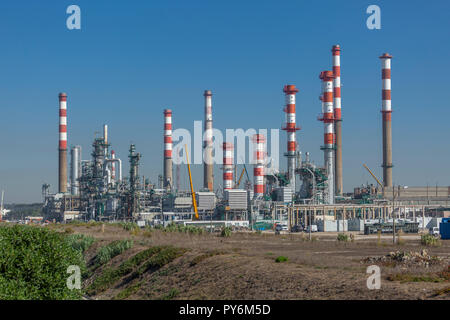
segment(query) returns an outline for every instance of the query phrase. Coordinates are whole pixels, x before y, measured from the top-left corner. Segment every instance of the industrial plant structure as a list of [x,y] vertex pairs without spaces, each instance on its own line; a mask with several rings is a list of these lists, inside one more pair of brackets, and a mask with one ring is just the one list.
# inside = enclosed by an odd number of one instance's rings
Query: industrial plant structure
[[[416,218],[425,215],[430,208],[446,205],[450,198],[450,187],[426,187],[394,188],[392,176],[391,91],[391,56],[386,53],[380,57],[382,62],[383,178],[382,182],[365,166],[377,182],[376,186],[356,187],[353,193],[344,193],[343,179],[340,46],[332,46],[332,69],[320,72],[321,87],[321,114],[318,119],[324,123],[324,143],[321,147],[324,153],[323,165],[316,165],[310,159],[310,152],[305,152],[303,157],[296,135],[299,128],[296,121],[296,96],[299,91],[294,84],[288,84],[283,87],[285,98],[284,111],[286,115],[286,121],[282,128],[287,134],[287,146],[286,151],[287,171],[266,170],[267,160],[267,137],[259,132],[248,139],[252,146],[253,184],[245,164],[238,178],[234,141],[226,141],[220,147],[223,151],[223,171],[222,188],[214,190],[212,91],[204,90],[203,177],[203,187],[196,192],[190,180],[191,190],[180,190],[179,164],[177,167],[176,182],[174,186],[172,155],[173,146],[172,133],[176,109],[164,109],[162,122],[164,147],[161,151],[163,162],[162,175],[153,183],[139,174],[141,155],[134,144],[129,145],[128,159],[130,168],[127,178],[122,171],[122,160],[111,148],[112,142],[108,138],[108,125],[103,125],[103,136],[95,138],[91,146],[90,159],[83,159],[82,147],[78,145],[71,147],[70,182],[67,175],[67,94],[59,93],[59,158],[58,193],[50,193],[48,184],[43,185],[44,209],[45,219],[59,221],[77,219],[145,221],[150,224],[182,223],[186,224],[223,225],[229,224],[255,228],[269,222],[285,223],[290,227],[297,224],[322,224],[322,231],[329,230],[328,221],[346,220],[361,219],[365,222],[369,219],[389,220],[397,214]],[[245,172],[247,182],[240,184]],[[399,206],[396,210],[392,205],[393,199]]]

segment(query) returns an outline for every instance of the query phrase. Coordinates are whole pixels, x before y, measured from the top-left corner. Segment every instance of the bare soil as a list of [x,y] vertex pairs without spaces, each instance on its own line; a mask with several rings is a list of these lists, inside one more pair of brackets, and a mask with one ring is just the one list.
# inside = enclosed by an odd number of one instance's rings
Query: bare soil
[[[449,290],[445,291],[450,285],[448,279],[437,282],[423,281],[389,281],[389,276],[398,273],[417,275],[434,275],[448,267],[450,260],[450,240],[443,240],[441,247],[423,247],[418,236],[404,236],[402,245],[394,245],[390,237],[383,237],[379,244],[376,236],[367,236],[355,235],[355,241],[343,243],[336,241],[337,234],[314,234],[314,241],[306,241],[307,237],[299,234],[288,234],[276,235],[268,233],[233,233],[228,239],[217,234],[193,235],[176,232],[164,232],[157,230],[150,232],[129,232],[118,226],[107,225],[103,233],[100,226],[70,226],[75,232],[90,235],[98,239],[85,255],[88,262],[94,258],[98,248],[114,240],[121,239],[134,239],[134,247],[114,258],[106,265],[94,271],[84,285],[87,286],[107,268],[115,268],[135,254],[149,247],[170,245],[175,247],[188,249],[185,253],[171,262],[156,270],[150,270],[137,279],[122,278],[105,291],[88,298],[95,299],[105,299],[122,298],[119,293],[128,290],[127,299],[305,299],[450,299]],[[377,290],[368,290],[366,283],[369,276],[366,272],[368,265],[361,262],[364,258],[382,256],[394,251],[420,251],[425,248],[429,254],[442,257],[442,263],[427,268],[419,266],[381,265],[381,288]],[[276,263],[275,259],[280,256],[288,257],[288,262]],[[62,225],[56,228],[66,228]]]

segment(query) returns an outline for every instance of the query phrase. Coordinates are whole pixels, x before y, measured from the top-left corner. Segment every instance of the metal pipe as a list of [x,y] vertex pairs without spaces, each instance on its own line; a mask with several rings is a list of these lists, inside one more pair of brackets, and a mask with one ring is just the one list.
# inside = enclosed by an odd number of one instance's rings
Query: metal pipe
[[105,159],[103,170],[104,170],[104,175],[106,172],[107,164],[109,163],[113,163],[117,162],[119,165],[118,169],[118,173],[119,179],[118,177],[118,182],[121,182],[122,180],[122,163],[121,159],[117,158],[113,159]]

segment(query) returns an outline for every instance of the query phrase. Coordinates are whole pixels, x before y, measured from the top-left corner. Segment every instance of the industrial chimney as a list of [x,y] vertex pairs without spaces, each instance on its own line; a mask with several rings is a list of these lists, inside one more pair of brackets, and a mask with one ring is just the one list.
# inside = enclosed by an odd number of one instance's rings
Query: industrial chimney
[[340,67],[340,45],[335,45],[332,49],[333,58],[334,92],[333,90],[334,96],[334,113],[335,145],[335,192],[337,196],[343,196],[343,175],[342,152],[342,129],[341,106],[341,87],[340,74],[341,74]]
[[300,129],[296,125],[296,93],[300,91],[293,85],[285,85],[283,90],[286,96],[286,104],[284,110],[286,114],[286,124],[282,129],[287,132],[287,153],[285,153],[287,160],[289,185],[292,189],[292,190],[295,195],[296,187],[296,178],[295,174],[296,164],[296,131]]
[[204,188],[205,188],[212,192],[213,190],[213,175],[212,142],[212,93],[209,89],[204,91],[205,103],[205,113],[204,136]]
[[391,115],[392,112],[391,107],[391,62],[392,56],[385,52],[380,58],[382,63],[382,115],[383,137],[383,183],[385,187],[392,187],[392,138]]
[[164,170],[163,187],[167,189],[171,189],[173,181],[172,178],[172,111],[169,109],[165,109],[164,112]]
[[223,187],[224,191],[228,190],[233,188],[233,174],[234,152],[234,145],[231,143],[223,143],[223,151],[224,149],[223,156]]
[[264,182],[266,153],[265,148],[265,144],[266,140],[264,135],[260,134],[253,135],[254,151],[254,156],[253,158],[255,162],[253,175],[254,177],[254,198],[261,198],[264,194],[265,184]]
[[68,181],[67,176],[67,95],[64,93],[60,93],[59,96],[59,170],[58,181],[59,185],[58,190],[59,193],[66,193]]
[[332,71],[322,71],[319,76],[322,81],[322,94],[321,98],[322,104],[322,116],[319,120],[324,122],[324,146],[320,148],[324,151],[324,163],[327,171],[328,183],[328,189],[326,201],[327,204],[333,204],[335,195],[334,188],[334,163],[334,121],[333,98],[333,80],[334,76]]

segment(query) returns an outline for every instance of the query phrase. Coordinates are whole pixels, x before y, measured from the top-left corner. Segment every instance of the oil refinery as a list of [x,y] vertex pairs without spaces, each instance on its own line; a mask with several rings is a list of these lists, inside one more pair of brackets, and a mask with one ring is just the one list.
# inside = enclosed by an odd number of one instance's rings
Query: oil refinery
[[[278,112],[284,112],[287,118],[281,129],[287,132],[287,145],[284,153],[287,163],[287,171],[268,170],[267,147],[268,137],[260,133],[252,135],[248,141],[253,151],[253,163],[244,163],[238,172],[235,141],[226,141],[221,144],[223,162],[219,164],[213,161],[213,91],[204,90],[203,185],[198,191],[193,186],[187,147],[183,153],[189,172],[190,190],[179,190],[180,164],[173,164],[173,121],[177,116],[177,108],[161,109],[164,147],[161,153],[163,162],[162,171],[157,181],[152,182],[139,174],[141,156],[138,145],[130,144],[128,155],[118,155],[112,147],[113,141],[108,140],[108,125],[103,124],[103,136],[95,138],[88,152],[82,153],[85,148],[75,144],[70,150],[70,165],[67,157],[70,134],[67,130],[68,112],[70,108],[70,94],[59,93],[58,193],[50,193],[49,184],[42,185],[44,220],[63,222],[75,219],[109,221],[128,220],[150,225],[176,223],[210,226],[231,226],[256,230],[270,229],[275,224],[285,225],[290,230],[316,225],[319,231],[364,231],[364,226],[375,223],[392,222],[392,218],[426,228],[431,218],[447,215],[444,210],[450,198],[450,187],[405,187],[393,185],[391,82],[391,55],[385,53],[380,56],[381,63],[382,160],[383,176],[381,181],[363,164],[374,179],[374,184],[355,187],[353,193],[344,193],[343,153],[345,142],[342,138],[340,45],[333,45],[331,52],[331,69],[318,72],[317,87],[321,86],[320,102],[321,110],[317,120],[323,122],[324,134],[323,145],[316,148],[323,151],[323,165],[316,165],[311,161],[309,152],[302,153],[302,143],[297,140],[296,133],[300,128],[296,119],[296,98],[302,91],[293,84],[286,84],[279,93],[285,96],[284,110],[273,110],[274,115]],[[223,180],[214,182],[214,166],[220,166],[223,172]],[[129,173],[123,172],[122,161],[129,161]],[[220,190],[215,190],[214,185],[221,185]],[[307,139],[309,133],[305,132],[303,137]],[[301,119],[307,122],[314,119]]]

